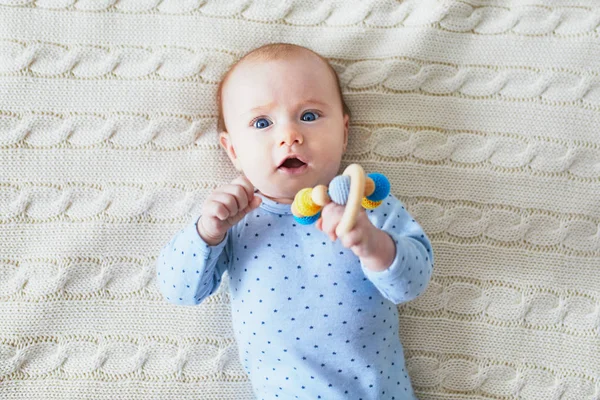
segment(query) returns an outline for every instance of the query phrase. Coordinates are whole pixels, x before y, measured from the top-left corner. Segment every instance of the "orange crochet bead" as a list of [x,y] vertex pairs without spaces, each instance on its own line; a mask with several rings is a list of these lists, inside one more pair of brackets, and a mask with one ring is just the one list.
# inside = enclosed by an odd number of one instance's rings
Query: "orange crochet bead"
[[367,197],[371,195],[375,190],[375,184],[372,178],[368,177],[365,180],[365,191],[364,196]]

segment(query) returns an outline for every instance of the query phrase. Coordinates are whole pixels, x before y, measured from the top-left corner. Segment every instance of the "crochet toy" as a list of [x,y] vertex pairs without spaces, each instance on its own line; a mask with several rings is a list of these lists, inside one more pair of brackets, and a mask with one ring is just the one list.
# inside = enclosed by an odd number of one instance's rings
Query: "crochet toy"
[[346,206],[342,217],[336,229],[336,235],[341,236],[353,229],[360,206],[370,210],[379,206],[388,195],[390,191],[390,185],[388,179],[381,173],[370,173],[366,176],[362,167],[358,164],[351,164],[344,170],[343,174],[335,177],[327,187],[323,185],[318,185],[313,188],[304,188],[297,193],[291,207],[294,218],[298,223],[305,225],[312,224],[320,218],[322,208],[331,201],[337,204]]

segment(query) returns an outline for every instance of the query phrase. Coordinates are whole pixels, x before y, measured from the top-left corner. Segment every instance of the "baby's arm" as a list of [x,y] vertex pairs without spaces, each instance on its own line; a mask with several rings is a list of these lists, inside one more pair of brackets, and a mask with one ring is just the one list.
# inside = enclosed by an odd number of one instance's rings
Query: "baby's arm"
[[365,275],[387,299],[397,304],[409,301],[415,298],[425,290],[430,280],[433,267],[433,252],[430,240],[421,227],[407,211],[401,202],[391,192],[388,197],[384,199],[381,205],[373,210],[367,210],[367,216],[374,226],[390,235],[395,244],[396,250],[393,262],[386,270],[376,271],[369,269],[361,262],[361,266]]
[[157,280],[160,291],[169,302],[180,305],[197,305],[218,289],[223,273],[229,264],[230,244],[230,234],[228,230],[223,241],[214,246],[208,245],[201,237],[197,231],[197,220],[187,225],[175,234],[171,240],[161,250],[156,264],[157,274]]

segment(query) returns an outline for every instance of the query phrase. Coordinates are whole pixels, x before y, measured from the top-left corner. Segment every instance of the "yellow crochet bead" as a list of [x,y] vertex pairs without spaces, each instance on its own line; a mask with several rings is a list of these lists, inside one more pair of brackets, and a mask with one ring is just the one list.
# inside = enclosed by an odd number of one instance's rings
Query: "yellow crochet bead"
[[312,188],[301,189],[295,196],[296,208],[299,213],[306,217],[312,216],[317,214],[321,209],[321,207],[315,204],[312,200]]
[[366,209],[373,209],[379,206],[383,201],[384,200],[376,201],[372,201],[365,197],[363,197],[361,205]]

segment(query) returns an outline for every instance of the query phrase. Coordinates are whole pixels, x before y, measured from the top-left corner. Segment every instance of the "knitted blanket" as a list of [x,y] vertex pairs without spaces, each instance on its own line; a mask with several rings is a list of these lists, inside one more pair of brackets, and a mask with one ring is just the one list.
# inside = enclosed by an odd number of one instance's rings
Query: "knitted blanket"
[[0,0],[0,399],[253,399],[250,383],[240,363],[232,331],[228,280],[225,276],[218,291],[197,307],[173,306],[163,299],[155,283],[155,263],[160,249],[174,233],[199,215],[203,200],[216,187],[232,180],[237,172],[217,143],[215,89],[227,66],[252,49],[269,42],[289,42],[309,47],[326,57],[338,71],[345,99],[352,111],[349,146],[339,173],[350,163],[360,163],[367,172],[381,172],[390,179],[392,190],[431,237],[436,259],[434,275],[426,292],[414,301],[400,305],[400,332],[411,378],[419,399],[600,399],[600,9],[596,0],[382,0],[378,1],[256,0],[217,1],[213,0]]

